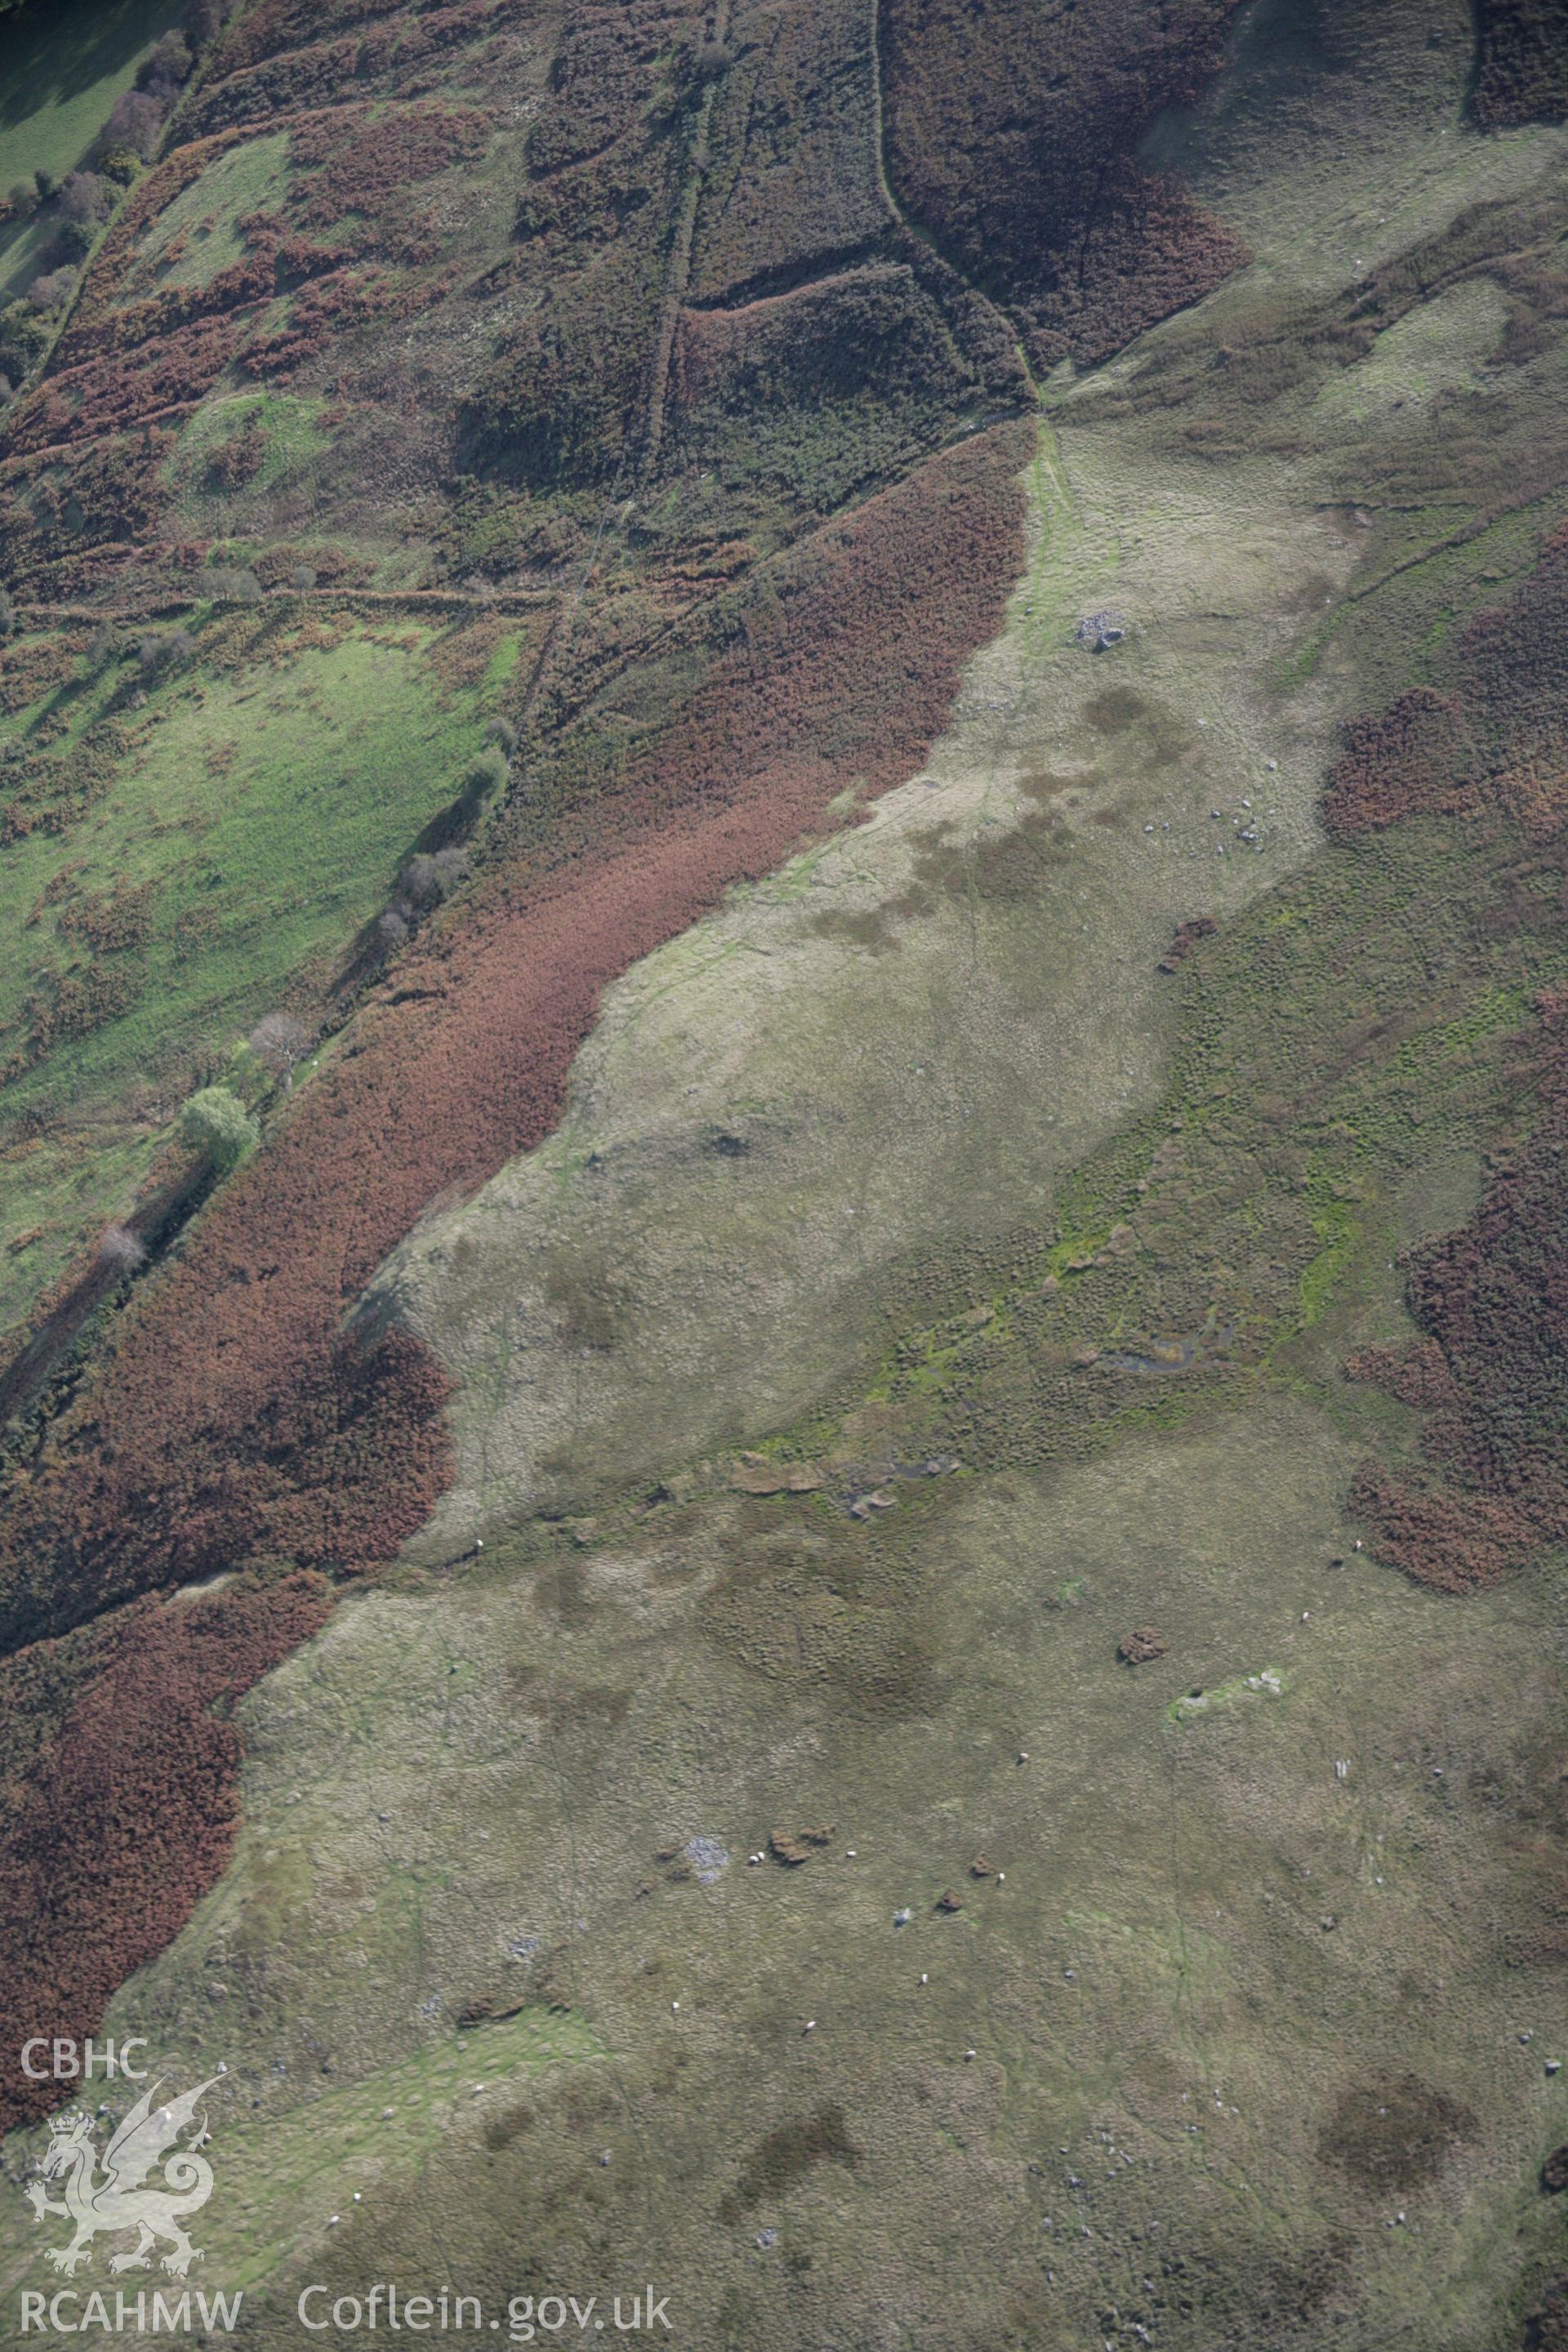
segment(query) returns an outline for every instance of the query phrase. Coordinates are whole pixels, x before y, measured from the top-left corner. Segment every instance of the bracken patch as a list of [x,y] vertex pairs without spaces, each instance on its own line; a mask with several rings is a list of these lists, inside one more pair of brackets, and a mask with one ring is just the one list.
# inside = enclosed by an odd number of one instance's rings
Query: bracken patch
[[226,1712],[259,1677],[326,1622],[331,1593],[320,1576],[295,1572],[243,1576],[212,1597],[139,1603],[73,1642],[25,1652],[0,1669],[0,1768],[7,1801],[0,1831],[0,1962],[6,2062],[0,2082],[0,2129],[58,2105],[58,2086],[23,2078],[17,2053],[32,2034],[83,2037],[97,2027],[110,1993],[176,1932],[226,1863],[236,1831],[239,1735]]

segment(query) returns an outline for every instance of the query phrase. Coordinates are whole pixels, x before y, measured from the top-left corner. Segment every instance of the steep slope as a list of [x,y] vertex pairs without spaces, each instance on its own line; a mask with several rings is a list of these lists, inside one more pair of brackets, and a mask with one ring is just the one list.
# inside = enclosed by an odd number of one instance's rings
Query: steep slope
[[[539,550],[532,658],[493,673],[511,587],[437,641],[520,731],[507,801],[478,835],[472,880],[361,994],[341,1037],[115,1328],[115,1349],[43,1440],[10,1496],[12,1872],[11,1969],[27,2015],[75,2026],[214,1889],[106,2014],[206,2073],[223,2056],[208,2276],[246,2282],[251,2340],[300,2343],[300,2286],[457,2282],[486,2298],[655,2288],[693,2344],[1071,2345],[1142,2330],[1179,2346],[1511,2348],[1553,2258],[1536,2167],[1560,2138],[1560,1724],[1551,1354],[1527,1335],[1554,1264],[1552,1029],[1562,960],[1553,604],[1564,467],[1562,134],[1475,128],[1462,9],[1260,9],[1198,104],[1152,134],[1218,254],[1258,259],[1108,367],[1055,377],[1036,435],[1008,334],[1054,335],[1056,280],[984,279],[963,244],[875,173],[876,41],[848,15],[568,11],[542,77],[510,283],[542,300],[495,328],[449,412],[450,509]],[[1399,1498],[1453,1483],[1531,1512],[1519,1567],[1458,1603],[1400,1552]],[[262,7],[201,108],[276,102],[318,65]],[[237,1844],[234,1734],[211,1723],[326,1607],[329,1577],[380,1562],[408,1535],[402,1563],[251,1694]],[[107,1843],[94,1808],[129,1780],[178,1828],[161,1853]],[[1180,81],[1141,85],[1104,144],[1127,158]],[[1119,271],[1136,323],[1200,286]],[[1481,1154],[1541,1118],[1483,1197]],[[164,1599],[176,1578],[247,1564],[233,1584]]]

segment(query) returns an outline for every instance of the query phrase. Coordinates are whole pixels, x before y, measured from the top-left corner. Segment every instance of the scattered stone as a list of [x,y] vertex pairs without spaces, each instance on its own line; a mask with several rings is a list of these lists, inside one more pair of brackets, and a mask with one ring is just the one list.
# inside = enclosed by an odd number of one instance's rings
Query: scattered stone
[[1150,1662],[1167,1654],[1170,1646],[1168,1640],[1157,1628],[1144,1626],[1132,1629],[1118,1645],[1118,1655],[1123,1662],[1134,1664]]
[[458,2014],[457,2023],[459,2031],[470,2030],[483,2024],[517,2016],[530,2002],[533,1996],[530,1990],[509,2000],[480,1996],[467,2004]]
[[699,1883],[705,1885],[714,1884],[728,1866],[730,1859],[728,1852],[721,1843],[710,1838],[699,1836],[689,1840],[682,1852],[692,1866]]
[[1078,625],[1075,634],[1077,642],[1097,654],[1107,650],[1124,640],[1128,632],[1124,616],[1114,610],[1107,609],[1086,615]]
[[894,1928],[900,1928],[910,1924],[912,1915],[911,1910],[906,1906],[896,1911],[893,1916]]

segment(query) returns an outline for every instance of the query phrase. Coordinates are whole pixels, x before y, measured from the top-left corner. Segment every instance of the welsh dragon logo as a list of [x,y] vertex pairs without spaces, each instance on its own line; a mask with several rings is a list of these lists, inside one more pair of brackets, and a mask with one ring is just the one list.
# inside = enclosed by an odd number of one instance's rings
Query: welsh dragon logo
[[[100,2232],[138,2231],[136,2246],[110,2257],[108,2267],[115,2274],[147,2267],[157,2241],[166,2240],[173,2250],[162,2257],[163,2271],[183,2277],[203,2253],[190,2242],[182,2222],[205,2204],[215,2183],[210,2163],[196,2152],[210,2137],[204,2116],[187,2147],[175,2145],[195,2118],[197,2104],[217,2077],[214,2076],[179,2097],[153,2107],[161,2084],[145,2092],[112,2132],[101,2157],[93,2138],[94,2116],[77,2108],[50,2118],[49,2141],[36,2168],[42,2177],[26,2188],[37,2220],[60,2215],[75,2224],[75,2237],[67,2246],[47,2249],[47,2260],[67,2277],[91,2262],[91,2240]],[[162,2158],[163,2188],[143,2185]],[[45,2184],[64,2179],[63,2202],[50,2198]]]

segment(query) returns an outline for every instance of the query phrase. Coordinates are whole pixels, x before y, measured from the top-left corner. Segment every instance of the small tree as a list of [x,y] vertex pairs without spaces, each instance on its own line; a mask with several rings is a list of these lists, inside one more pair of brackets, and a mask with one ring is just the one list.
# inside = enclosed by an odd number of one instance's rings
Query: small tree
[[186,22],[190,38],[199,47],[205,46],[221,30],[227,13],[222,0],[193,0],[187,12]]
[[407,918],[395,908],[388,908],[378,919],[376,927],[378,934],[389,951],[404,942],[409,937],[410,926]]
[[485,742],[497,748],[506,759],[510,760],[516,749],[518,739],[516,728],[506,718],[498,716],[490,720],[485,731]]
[[222,1174],[234,1167],[259,1140],[258,1124],[238,1098],[225,1087],[214,1086],[201,1089],[187,1100],[181,1116],[181,1127],[187,1139],[207,1156],[216,1171]]
[[408,859],[400,877],[399,906],[412,911],[431,908],[442,903],[467,876],[469,866],[468,852],[460,845],[453,845],[431,855],[419,853]]
[[141,637],[138,647],[138,658],[143,677],[153,677],[162,670],[188,659],[195,652],[194,640],[183,627],[177,627],[162,634],[149,633]]
[[260,602],[262,590],[255,573],[251,570],[218,567],[199,574],[197,586],[216,602],[251,604]]
[[146,1262],[147,1253],[145,1247],[134,1232],[122,1223],[111,1223],[104,1230],[98,1246],[99,1262],[122,1276],[132,1274]]
[[413,908],[423,908],[438,903],[443,894],[439,871],[433,856],[417,853],[408,860],[400,876],[400,896]]
[[313,590],[317,583],[317,573],[315,568],[306,562],[293,566],[290,575],[290,585],[298,592],[304,593]]
[[311,1034],[301,1021],[285,1011],[267,1014],[250,1034],[249,1044],[253,1051],[281,1077],[285,1093],[291,1091],[293,1065],[311,1047]]
[[101,176],[92,172],[72,171],[60,185],[60,209],[66,219],[72,221],[99,223],[106,216],[111,202],[109,186]]
[[148,91],[125,91],[115,102],[100,135],[100,152],[105,160],[115,151],[127,151],[144,163],[153,153],[162,131],[165,109],[159,100]]
[[510,779],[510,761],[499,748],[492,746],[479,754],[467,770],[464,785],[465,796],[482,804],[504,791]]
[[58,184],[55,174],[46,169],[39,169],[35,173],[34,179],[37,196],[39,203],[47,203],[54,196]]
[[37,277],[28,290],[27,300],[37,312],[48,312],[64,305],[75,292],[78,273],[73,268],[67,266]]
[[15,608],[10,595],[4,588],[0,588],[0,641],[8,638],[13,633],[15,626]]
[[172,29],[161,38],[141,69],[138,78],[139,85],[157,97],[169,98],[188,79],[194,61],[191,45],[184,33]]

